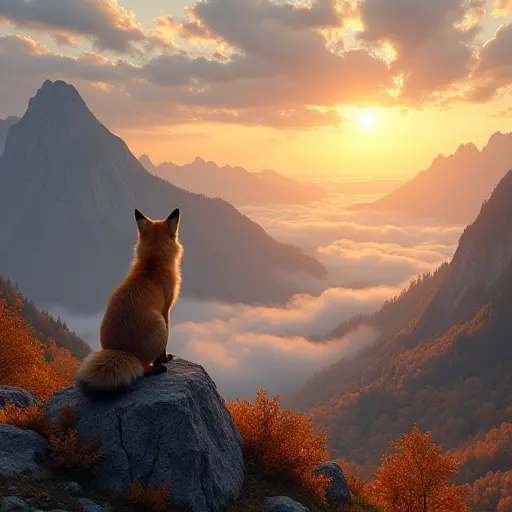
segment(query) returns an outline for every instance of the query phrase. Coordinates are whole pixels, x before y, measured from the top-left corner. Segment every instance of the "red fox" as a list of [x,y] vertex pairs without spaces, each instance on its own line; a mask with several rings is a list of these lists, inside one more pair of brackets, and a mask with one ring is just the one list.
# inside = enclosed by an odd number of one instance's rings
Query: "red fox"
[[123,390],[144,376],[154,375],[167,371],[165,363],[173,358],[166,351],[168,332],[169,312],[178,298],[181,282],[181,272],[180,268],[183,248],[178,239],[180,214],[179,209],[175,209],[167,219],[159,221],[153,221],[136,209],[135,215],[139,236],[135,249],[135,255],[130,269],[125,278],[114,291],[107,305],[100,331],[100,339],[103,350],[92,352],[82,363],[75,377],[75,382],[82,391],[92,397],[107,396]]

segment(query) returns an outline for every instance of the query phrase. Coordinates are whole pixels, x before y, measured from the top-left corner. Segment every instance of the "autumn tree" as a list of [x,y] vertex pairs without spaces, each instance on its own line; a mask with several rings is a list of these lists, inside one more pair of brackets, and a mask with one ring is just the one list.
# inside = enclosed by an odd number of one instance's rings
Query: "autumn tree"
[[469,511],[465,498],[464,487],[453,484],[451,480],[458,470],[458,461],[450,455],[443,454],[441,446],[432,443],[430,431],[423,434],[415,426],[410,434],[404,434],[399,442],[391,442],[390,446],[394,453],[383,456],[383,462],[376,472],[374,479],[368,490],[370,498],[373,502],[387,510],[395,512],[462,512]]
[[55,342],[51,341],[45,346],[32,336],[31,326],[19,315],[20,303],[7,308],[4,299],[0,299],[0,385],[9,385],[23,388],[33,393],[42,399],[47,399],[56,391],[63,387],[71,385],[74,374],[78,366],[78,361],[65,349],[57,347]]

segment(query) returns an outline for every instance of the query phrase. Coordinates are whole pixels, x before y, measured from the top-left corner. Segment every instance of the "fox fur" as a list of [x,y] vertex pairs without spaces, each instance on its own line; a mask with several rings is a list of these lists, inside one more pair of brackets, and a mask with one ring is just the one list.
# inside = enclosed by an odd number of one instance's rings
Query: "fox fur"
[[125,389],[145,375],[150,375],[167,371],[164,365],[171,357],[166,352],[168,333],[169,312],[177,300],[181,284],[181,263],[183,248],[179,240],[179,227],[180,213],[177,208],[166,220],[154,221],[142,214],[139,210],[135,210],[135,216],[139,237],[134,251],[135,255],[127,275],[114,291],[107,305],[100,331],[100,338],[102,350],[91,353],[82,363],[75,377],[75,381],[79,388],[91,397],[99,398],[109,396]]

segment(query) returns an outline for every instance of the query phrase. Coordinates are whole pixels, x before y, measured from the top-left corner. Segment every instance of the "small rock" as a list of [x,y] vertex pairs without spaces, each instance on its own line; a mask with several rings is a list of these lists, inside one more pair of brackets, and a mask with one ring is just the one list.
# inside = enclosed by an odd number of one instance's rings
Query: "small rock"
[[6,402],[10,402],[19,407],[26,407],[33,404],[40,404],[39,399],[29,392],[23,389],[11,386],[0,386],[0,408],[3,408],[5,406]]
[[7,490],[10,492],[15,492],[17,489],[17,487],[15,486],[9,486]]
[[265,498],[265,508],[266,512],[309,512],[308,508],[288,497],[284,496],[278,496],[280,497]]
[[72,495],[83,496],[84,494],[83,488],[76,482],[71,481],[73,482],[64,482],[57,485],[58,489],[62,491]]
[[26,473],[32,473],[37,471],[41,471],[39,464],[45,462],[47,455],[48,443],[46,439],[34,432],[20,429],[10,425],[0,424],[0,476],[5,477],[10,477]]
[[19,498],[14,496],[9,496],[2,499],[0,508],[0,512],[26,512],[29,510],[29,506],[26,502]]
[[79,498],[78,501],[82,507],[84,512],[105,512],[105,510],[102,506],[98,504],[93,501],[86,498]]
[[327,491],[327,500],[330,505],[350,505],[352,501],[349,487],[345,477],[341,468],[336,462],[326,462],[318,465],[314,472],[316,475],[320,474],[332,479]]

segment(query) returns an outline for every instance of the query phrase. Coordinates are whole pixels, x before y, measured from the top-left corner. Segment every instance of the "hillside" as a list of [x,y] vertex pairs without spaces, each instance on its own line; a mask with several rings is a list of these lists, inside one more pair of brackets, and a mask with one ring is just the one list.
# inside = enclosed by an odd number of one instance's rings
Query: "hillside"
[[35,306],[32,301],[26,298],[21,291],[14,287],[11,282],[0,276],[0,299],[6,300],[6,306],[9,307],[13,306],[17,303],[21,303],[20,315],[33,327],[35,339],[36,338],[43,343],[49,344],[50,340],[54,340],[58,347],[67,349],[78,359],[84,358],[91,350],[87,343],[73,332],[69,330],[66,324],[59,318],[55,319],[47,311],[39,311]]
[[10,127],[11,126],[19,121],[19,118],[12,116],[2,120],[0,118],[0,157],[3,152],[7,133],[7,132]]
[[10,221],[0,224],[0,268],[4,275],[16,282],[39,306],[61,305],[78,312],[100,312],[108,297],[127,270],[137,235],[132,211],[137,207],[153,218],[162,218],[178,206],[182,211],[181,239],[185,248],[183,296],[251,303],[281,303],[302,289],[284,274],[305,273],[320,277],[325,269],[314,259],[303,255],[297,248],[276,242],[260,227],[223,200],[211,199],[184,191],[148,173],[131,153],[123,141],[111,133],[93,115],[74,87],[60,81],[47,81],[31,100],[23,119],[9,130],[4,153],[0,159],[0,215]]
[[384,197],[372,203],[352,205],[351,209],[367,209],[399,212],[451,222],[465,224],[471,222],[479,212],[482,202],[487,199],[498,182],[512,166],[512,133],[504,134],[498,132],[491,136],[487,144],[481,151],[472,143],[461,145],[455,153],[447,157],[439,155],[428,169],[417,174],[414,178]]
[[192,162],[183,166],[177,165],[171,162],[164,162],[157,166],[153,164],[147,155],[142,155],[139,159],[140,163],[151,173],[165,179],[174,185],[194,193],[199,193],[211,197],[219,197],[235,205],[243,205],[261,203],[286,204],[304,204],[322,199],[328,196],[326,191],[316,184],[304,184],[285,177],[273,171],[267,170],[256,173],[252,173],[241,167],[234,167],[227,165],[221,168],[214,162],[208,162],[198,157]]
[[[461,238],[458,249],[444,277],[414,319],[405,318],[402,328],[385,337],[350,361],[343,361],[315,377],[305,388],[306,403],[302,404],[300,395],[296,400],[296,406],[310,410],[319,428],[328,428],[331,447],[340,456],[374,466],[390,441],[417,423],[420,429],[432,429],[434,440],[449,449],[456,448],[462,443],[501,424],[512,413],[512,346],[510,342],[512,290],[512,171],[501,181],[474,223],[468,227]],[[328,394],[315,395],[321,380],[330,380]],[[316,395],[316,403],[310,408]]]

